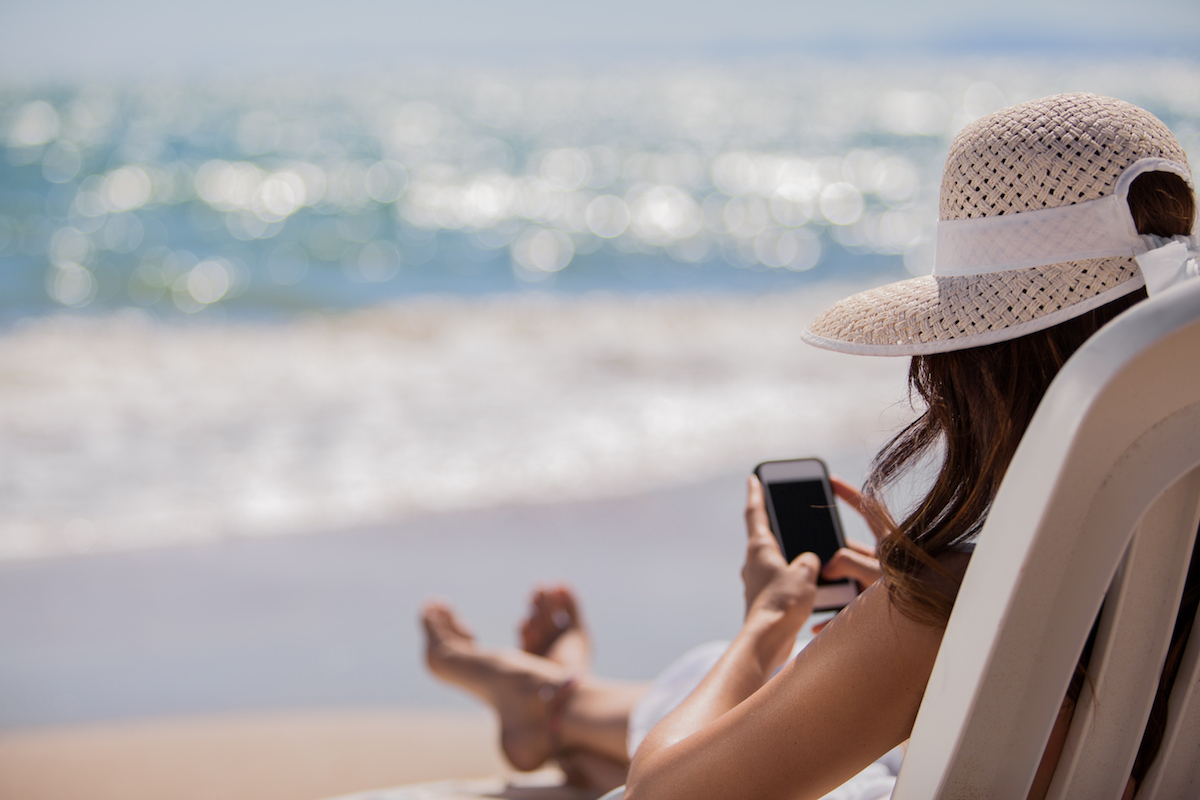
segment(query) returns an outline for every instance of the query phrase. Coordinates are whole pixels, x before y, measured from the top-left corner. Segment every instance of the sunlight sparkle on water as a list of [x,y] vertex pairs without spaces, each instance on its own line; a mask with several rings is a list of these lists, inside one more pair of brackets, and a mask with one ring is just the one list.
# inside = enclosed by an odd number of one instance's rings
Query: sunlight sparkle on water
[[[898,268],[924,271],[936,213],[937,175],[948,139],[963,125],[1005,104],[1058,90],[1085,88],[1139,101],[1164,117],[1194,153],[1200,144],[1200,69],[1188,64],[1092,65],[1072,72],[1059,65],[973,63],[875,67],[830,62],[810,69],[710,66],[567,71],[554,75],[476,69],[378,77],[371,82],[175,83],[122,87],[88,85],[43,92],[12,87],[0,100],[4,185],[24,187],[0,202],[0,256],[15,258],[52,307],[144,305],[169,312],[183,304],[201,310],[241,297],[283,297],[345,282],[379,291],[438,273],[486,274],[490,269],[547,286],[584,263],[617,274],[630,256],[695,265],[727,264],[756,270],[819,269],[840,253],[879,255]],[[230,286],[269,290],[266,295],[231,290],[210,303],[173,289],[182,272],[160,286],[143,279],[161,263],[161,249],[242,264]]]

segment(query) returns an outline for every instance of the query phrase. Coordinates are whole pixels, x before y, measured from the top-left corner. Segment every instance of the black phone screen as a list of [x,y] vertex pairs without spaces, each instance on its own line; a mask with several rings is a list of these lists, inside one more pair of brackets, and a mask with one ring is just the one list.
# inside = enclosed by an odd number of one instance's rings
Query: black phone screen
[[[790,562],[803,552],[813,551],[825,563],[833,556],[839,547],[838,537],[834,525],[833,512],[822,481],[817,479],[791,482],[770,483],[767,487],[768,500],[772,507],[785,558]],[[817,583],[825,583],[825,579],[819,579]]]

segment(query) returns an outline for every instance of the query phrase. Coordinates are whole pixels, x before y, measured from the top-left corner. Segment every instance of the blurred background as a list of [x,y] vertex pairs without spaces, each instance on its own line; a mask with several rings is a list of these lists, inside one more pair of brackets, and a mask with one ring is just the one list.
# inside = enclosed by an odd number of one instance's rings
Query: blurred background
[[[180,790],[181,774],[223,796],[313,797],[404,780],[501,769],[493,751],[470,762],[412,754],[436,732],[486,748],[492,732],[474,705],[423,675],[415,614],[422,597],[450,596],[488,645],[510,644],[531,584],[566,578],[580,590],[595,638],[598,673],[646,679],[689,646],[737,630],[743,476],[760,460],[818,454],[847,479],[862,480],[871,454],[908,415],[902,360],[840,357],[803,346],[798,333],[824,305],[858,288],[930,272],[940,168],[952,135],[971,120],[1012,103],[1064,90],[1109,93],[1159,114],[1194,157],[1200,152],[1200,9],[1183,0],[1143,4],[1136,20],[1117,2],[1006,5],[752,2],[548,3],[212,2],[196,8],[134,0],[0,4],[0,795],[71,797],[64,774],[90,775],[90,797]],[[273,770],[301,776],[286,787],[262,777]]]

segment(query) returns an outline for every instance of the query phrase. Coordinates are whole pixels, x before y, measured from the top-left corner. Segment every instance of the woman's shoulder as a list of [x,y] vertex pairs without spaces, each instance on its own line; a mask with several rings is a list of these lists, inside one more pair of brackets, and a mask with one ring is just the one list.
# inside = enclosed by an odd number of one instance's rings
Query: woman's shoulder
[[944,628],[973,554],[976,541],[972,539],[953,543],[934,553],[923,552],[908,561],[907,568],[900,571],[885,569],[884,583],[891,602],[902,614],[923,624]]

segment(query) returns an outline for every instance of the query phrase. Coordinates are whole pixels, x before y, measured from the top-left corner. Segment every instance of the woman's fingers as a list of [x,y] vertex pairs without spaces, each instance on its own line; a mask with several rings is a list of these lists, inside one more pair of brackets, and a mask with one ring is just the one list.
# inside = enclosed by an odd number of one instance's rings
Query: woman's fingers
[[[742,577],[745,590],[747,612],[762,593],[788,573],[788,566],[772,533],[764,503],[762,487],[756,476],[750,475],[747,484],[747,502],[745,512],[748,539],[745,562],[742,569]],[[814,576],[819,567],[818,562],[813,569]]]
[[850,549],[867,556],[875,557],[875,549],[854,540],[846,540],[846,548]]
[[745,517],[748,539],[747,564],[755,560],[764,561],[774,566],[781,566],[785,565],[779,546],[771,529],[768,515],[765,506],[763,488],[757,476],[752,475],[748,477]]
[[[859,584],[860,590],[864,590],[881,576],[881,570],[873,549],[854,540],[847,540],[846,547],[838,550],[826,565],[822,568],[821,573],[824,578],[834,580],[850,578]],[[815,624],[812,628],[812,633],[817,635],[833,618]]]
[[853,579],[864,589],[876,581],[882,574],[878,561],[871,554],[846,547],[840,549],[830,558],[821,571],[821,575],[828,580]]
[[843,500],[861,516],[866,520],[876,540],[879,541],[887,535],[887,531],[882,529],[874,515],[868,512],[868,506],[861,493],[857,488],[834,474],[830,479],[835,495]]
[[802,574],[805,580],[810,580],[815,583],[817,576],[821,573],[822,569],[821,563],[818,556],[812,552],[806,552],[796,557],[789,566],[790,570]]
[[747,532],[751,539],[764,537],[773,541],[773,536],[770,530],[769,519],[766,511],[762,486],[757,476],[751,474],[748,479],[747,488],[747,501],[745,511],[745,517],[747,528]]
[[830,475],[830,481],[834,490],[835,494],[846,502],[857,511],[862,512],[862,498],[861,493],[858,488],[850,484],[843,479],[836,475]]

